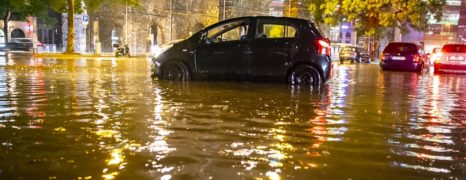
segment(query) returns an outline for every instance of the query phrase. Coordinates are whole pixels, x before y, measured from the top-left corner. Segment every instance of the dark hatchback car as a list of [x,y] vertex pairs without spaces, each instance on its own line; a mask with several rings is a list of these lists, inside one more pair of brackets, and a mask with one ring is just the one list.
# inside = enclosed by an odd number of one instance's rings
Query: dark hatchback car
[[291,84],[307,84],[318,85],[328,80],[332,75],[333,66],[330,57],[330,42],[320,34],[312,22],[302,19],[278,17],[242,17],[223,21],[217,23],[198,32],[186,40],[173,44],[154,57],[152,65],[153,75],[164,80],[172,80],[185,81],[193,79],[217,79],[228,80],[232,79],[278,81],[287,82]]
[[423,69],[426,56],[425,55],[422,47],[414,43],[402,42],[390,42],[384,49],[381,56],[381,60],[380,65],[383,70],[393,70],[410,71],[414,71],[421,72]]
[[33,50],[34,46],[34,43],[32,39],[26,38],[13,38],[9,44],[8,42],[8,49],[12,51],[29,51]]
[[362,47],[358,46],[342,46],[340,52],[339,50],[339,55],[340,63],[344,63],[345,60],[350,60],[352,64],[353,63],[355,62],[360,63],[364,62],[365,63],[370,63],[370,56],[367,50]]

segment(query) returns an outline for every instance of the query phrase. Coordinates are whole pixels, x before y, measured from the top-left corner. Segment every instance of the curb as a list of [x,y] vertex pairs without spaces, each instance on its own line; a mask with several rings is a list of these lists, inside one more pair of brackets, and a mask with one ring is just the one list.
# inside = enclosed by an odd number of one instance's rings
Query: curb
[[[39,58],[117,58],[112,54],[102,54],[98,55],[94,54],[72,54],[54,53],[37,53],[32,55],[34,56],[32,57]],[[133,55],[130,57],[129,58],[147,58],[149,57],[145,54],[135,54],[137,55]],[[129,57],[118,57],[121,58],[127,58]]]

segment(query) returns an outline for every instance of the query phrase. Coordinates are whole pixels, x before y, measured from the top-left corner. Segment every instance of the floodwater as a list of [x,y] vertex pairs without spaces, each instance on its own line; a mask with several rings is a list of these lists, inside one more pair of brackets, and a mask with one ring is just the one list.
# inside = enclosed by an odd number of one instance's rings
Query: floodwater
[[193,82],[189,83],[161,82],[150,78],[149,60],[143,59],[34,59],[21,57],[13,58],[0,57],[0,179],[243,179],[464,179],[466,175],[466,75],[399,72],[382,72],[377,65],[340,65],[333,80],[319,88],[309,89],[289,86],[285,84],[226,82]]

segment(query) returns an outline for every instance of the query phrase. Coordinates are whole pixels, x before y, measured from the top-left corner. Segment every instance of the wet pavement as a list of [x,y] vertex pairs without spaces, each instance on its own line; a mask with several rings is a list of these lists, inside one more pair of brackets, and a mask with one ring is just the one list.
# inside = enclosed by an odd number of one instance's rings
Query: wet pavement
[[161,82],[150,78],[149,60],[145,59],[33,59],[26,57],[0,57],[0,179],[352,179],[464,179],[466,175],[466,75],[399,72],[382,72],[376,64],[352,64],[340,65],[333,80],[319,88],[309,89],[289,86],[285,84],[225,82],[193,82],[189,83]]

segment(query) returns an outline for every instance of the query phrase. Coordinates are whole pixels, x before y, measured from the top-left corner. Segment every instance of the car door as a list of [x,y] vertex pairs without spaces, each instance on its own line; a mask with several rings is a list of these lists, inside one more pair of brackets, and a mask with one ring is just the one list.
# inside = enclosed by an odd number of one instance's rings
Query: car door
[[292,65],[291,63],[298,50],[298,28],[292,23],[282,19],[274,18],[268,19],[264,18],[264,19],[259,18],[255,23],[256,27],[254,39],[252,45],[252,55],[250,61],[251,76],[257,79],[274,79],[286,76],[288,68]]
[[228,79],[247,78],[249,70],[247,55],[248,57],[250,53],[249,40],[248,39],[250,21],[246,19],[244,20],[237,20],[218,25],[207,29],[203,34],[201,38],[201,42],[197,45],[195,61],[197,70],[201,77],[206,77],[216,79],[220,78],[223,79]]

